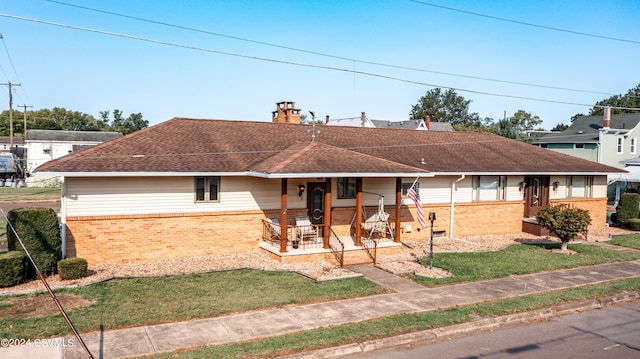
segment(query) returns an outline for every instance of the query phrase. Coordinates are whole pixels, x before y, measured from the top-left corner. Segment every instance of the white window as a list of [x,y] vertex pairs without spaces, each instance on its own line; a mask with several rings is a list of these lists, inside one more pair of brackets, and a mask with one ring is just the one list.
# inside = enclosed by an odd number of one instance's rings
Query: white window
[[195,177],[195,202],[219,202],[219,189],[220,177]]
[[574,145],[574,149],[579,150],[583,150],[585,148],[584,143],[575,143]]
[[617,140],[617,152],[618,154],[622,154],[623,152],[623,139],[622,137],[618,137]]
[[44,144],[43,147],[43,154],[51,154],[51,145],[49,144]]
[[575,198],[585,198],[592,197],[593,176],[568,176],[567,179],[568,193],[568,197]]
[[473,176],[472,180],[473,190],[473,201],[496,201],[505,200],[505,192],[506,176]]
[[630,153],[632,154],[636,154],[636,143],[637,139],[635,137],[630,139]]

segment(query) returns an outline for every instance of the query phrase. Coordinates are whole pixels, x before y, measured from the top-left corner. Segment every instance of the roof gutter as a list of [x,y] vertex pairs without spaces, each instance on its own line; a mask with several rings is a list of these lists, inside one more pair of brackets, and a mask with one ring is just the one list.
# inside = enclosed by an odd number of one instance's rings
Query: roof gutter
[[456,184],[464,179],[465,179],[466,175],[462,173],[461,177],[452,182],[451,187],[450,209],[450,221],[449,236],[450,238],[454,238],[453,234],[454,222],[454,208]]
[[295,178],[322,178],[345,177],[363,177],[386,178],[409,177],[413,177],[417,176],[424,177],[434,177],[436,174],[421,172],[330,172],[326,173],[322,172],[306,173],[272,173],[253,171],[248,171],[245,175],[256,177],[270,179]]

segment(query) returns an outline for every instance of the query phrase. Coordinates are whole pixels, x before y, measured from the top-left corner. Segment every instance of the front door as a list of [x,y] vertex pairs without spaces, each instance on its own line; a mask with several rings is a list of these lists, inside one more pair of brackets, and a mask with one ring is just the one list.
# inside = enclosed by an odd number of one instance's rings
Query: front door
[[[307,184],[308,185],[307,206],[310,219],[311,223],[320,225],[324,223],[324,207],[325,187],[325,183],[321,182],[312,182]],[[319,226],[322,232],[323,226]],[[319,234],[321,235],[324,233],[320,232]]]
[[549,188],[550,176],[527,176],[525,179],[525,217],[535,217],[538,211],[549,206]]

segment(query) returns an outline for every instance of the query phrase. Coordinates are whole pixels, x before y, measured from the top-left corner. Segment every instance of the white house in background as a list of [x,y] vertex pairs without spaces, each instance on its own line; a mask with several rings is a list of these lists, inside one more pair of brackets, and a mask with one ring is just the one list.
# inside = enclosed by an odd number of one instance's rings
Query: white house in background
[[327,115],[326,125],[331,126],[345,126],[354,127],[377,128],[404,129],[429,131],[455,131],[450,123],[440,122],[431,122],[429,116],[424,119],[400,121],[372,120],[367,117],[362,113],[361,117],[338,119],[330,119]]
[[117,132],[83,131],[41,130],[27,130],[27,138],[25,146],[26,150],[26,169],[28,174],[39,166],[47,162],[64,156],[69,154],[122,136],[122,134]]

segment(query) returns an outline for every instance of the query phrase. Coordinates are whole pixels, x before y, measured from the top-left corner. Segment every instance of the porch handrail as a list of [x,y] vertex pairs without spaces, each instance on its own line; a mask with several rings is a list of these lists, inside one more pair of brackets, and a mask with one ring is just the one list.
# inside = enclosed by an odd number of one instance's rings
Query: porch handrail
[[342,268],[344,264],[344,244],[339,238],[331,226],[325,226],[325,230],[330,230],[329,243],[330,250],[333,255]]
[[378,241],[374,238],[368,237],[370,238],[363,238],[361,241],[361,245],[366,252],[373,261],[373,264],[376,265],[377,255],[377,247]]

